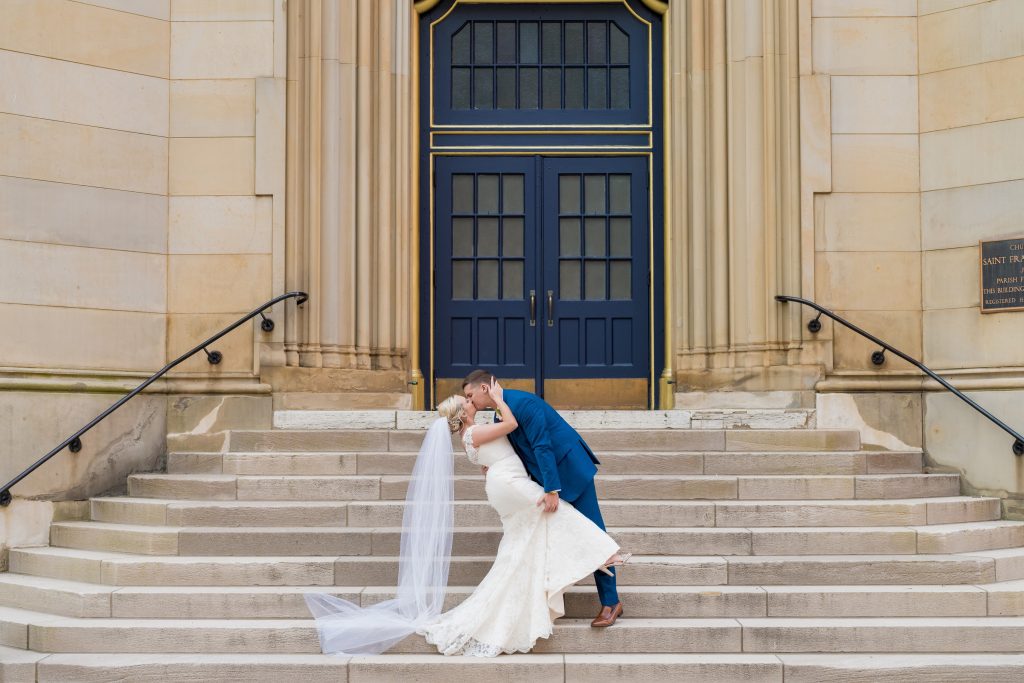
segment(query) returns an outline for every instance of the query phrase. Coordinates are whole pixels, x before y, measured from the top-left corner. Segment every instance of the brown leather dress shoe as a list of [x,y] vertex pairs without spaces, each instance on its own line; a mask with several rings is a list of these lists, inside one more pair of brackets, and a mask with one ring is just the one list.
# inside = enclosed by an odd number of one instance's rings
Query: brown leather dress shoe
[[604,606],[598,616],[592,621],[591,626],[601,628],[610,626],[614,624],[619,616],[623,614],[622,602],[618,602],[614,607]]

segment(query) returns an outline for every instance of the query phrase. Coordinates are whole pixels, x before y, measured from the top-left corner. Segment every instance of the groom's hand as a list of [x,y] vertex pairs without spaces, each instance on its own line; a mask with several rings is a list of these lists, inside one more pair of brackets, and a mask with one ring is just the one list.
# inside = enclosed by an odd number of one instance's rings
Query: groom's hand
[[483,476],[485,476],[486,477],[488,469],[488,467],[484,466],[482,466],[481,469]]
[[558,492],[554,491],[546,493],[542,498],[538,500],[537,505],[544,507],[545,512],[554,512],[557,510],[559,503],[559,497]]

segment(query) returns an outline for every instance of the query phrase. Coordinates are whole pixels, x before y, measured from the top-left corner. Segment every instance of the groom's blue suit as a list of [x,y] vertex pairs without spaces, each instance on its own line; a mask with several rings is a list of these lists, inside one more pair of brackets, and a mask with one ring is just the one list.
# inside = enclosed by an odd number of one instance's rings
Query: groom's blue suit
[[[541,485],[546,492],[558,491],[561,499],[570,504],[599,527],[605,529],[595,490],[594,479],[599,462],[583,439],[551,406],[534,394],[515,390],[505,390],[504,399],[519,423],[519,427],[510,434],[508,438],[531,477]],[[600,600],[603,606],[614,606],[619,602],[615,578],[597,570],[594,575]]]

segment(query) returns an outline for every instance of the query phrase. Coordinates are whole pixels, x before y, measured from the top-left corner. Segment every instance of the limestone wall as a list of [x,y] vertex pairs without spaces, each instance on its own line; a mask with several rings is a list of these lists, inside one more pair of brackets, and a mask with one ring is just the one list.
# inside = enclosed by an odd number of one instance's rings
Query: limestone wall
[[[805,257],[804,291],[818,302],[915,357],[922,355],[918,93],[917,0],[809,0],[801,3],[801,46],[802,222],[806,255],[813,244],[813,259]],[[921,379],[910,365],[891,355],[880,368],[870,362],[875,346],[844,327],[825,322],[822,331],[812,337],[827,344],[822,356],[828,377],[817,385],[820,425],[861,428],[865,443],[895,448],[921,447]]]
[[[17,0],[0,5],[0,242],[0,313],[6,324],[0,344],[0,479],[7,480],[112,403],[117,396],[101,392],[161,366],[166,358],[168,115],[170,40],[167,3],[139,3],[132,13],[110,7],[118,3]],[[101,490],[119,485],[119,471],[153,464],[160,455],[165,411],[163,397],[142,397],[122,415],[89,434],[81,454],[63,453],[14,491],[20,496],[82,495],[82,487]]]
[[[865,329],[883,331],[886,339],[915,356],[921,355],[921,292],[919,195],[918,102],[916,2],[826,2],[819,0],[813,3],[813,73],[828,78],[818,86],[827,90],[831,153],[831,191],[816,194],[813,201],[814,257],[814,298]],[[841,328],[834,330],[832,367],[837,371],[874,370],[869,358],[873,347],[857,335]],[[907,367],[897,359],[889,359],[887,371]]]
[[[1024,74],[1024,4],[1014,0],[971,2],[963,0],[921,0],[919,21],[922,273],[924,362],[959,378],[958,385],[976,390],[971,396],[1021,431],[1024,426],[1024,312],[979,313],[979,241],[1024,236]],[[940,393],[928,393],[925,405],[925,434],[929,453],[934,460],[964,470],[968,481],[978,489],[1024,497],[1024,462],[1010,453],[1010,438],[951,397]],[[1011,508],[1021,507],[1019,502],[1008,501]]]
[[145,370],[159,365],[166,355],[163,331],[167,297],[167,220],[169,35],[167,17],[158,12],[134,14],[67,0],[16,0],[2,4],[0,19],[0,167],[0,304],[8,332],[0,343],[0,362],[3,366],[76,369]]
[[[976,390],[975,398],[1011,423],[1021,424],[1024,314],[982,315],[979,310],[978,241],[1024,234],[1024,100],[1019,85],[1024,75],[1024,4],[1011,0],[972,2],[968,0],[809,0],[803,3],[801,55],[804,230],[813,229],[814,265],[804,284],[817,300],[955,380],[959,387]],[[890,356],[880,369],[870,364],[871,344],[852,333],[826,325],[819,338],[832,341],[825,380],[818,384],[819,423],[825,426],[860,426],[866,442],[895,447],[925,445],[935,466],[963,470],[968,488],[1016,496],[1024,491],[1024,466],[1010,454],[1008,437],[901,361]]]
[[[6,481],[177,355],[284,288],[284,231],[285,4],[274,0],[11,0],[0,3],[0,312],[6,333],[0,338],[0,479]],[[274,311],[280,324],[272,335],[244,327],[214,346],[224,353],[224,363],[213,368],[200,356],[177,368],[173,379],[155,385],[85,437],[82,452],[64,453],[13,490],[18,498],[12,508],[30,504],[20,498],[78,499],[123,486],[126,471],[158,468],[164,451],[169,421],[185,429],[203,418],[216,429],[219,404],[238,395],[263,396],[255,412],[266,411],[269,424],[269,388],[258,383],[258,365],[283,364],[283,312]],[[225,398],[187,401],[188,395],[211,394]],[[0,535],[27,536],[9,528]]]
[[[283,232],[283,169],[284,45],[275,53],[275,3],[271,0],[234,1],[172,0],[170,22],[170,93],[167,259],[167,341],[169,357],[182,353],[211,331],[224,327],[253,306],[281,292],[284,282],[274,288],[272,255],[275,214]],[[254,366],[252,335],[236,334],[219,344],[226,357],[217,373],[252,373]],[[201,355],[182,366],[183,371],[207,372],[211,367]],[[278,130],[264,130],[267,122],[276,122]]]

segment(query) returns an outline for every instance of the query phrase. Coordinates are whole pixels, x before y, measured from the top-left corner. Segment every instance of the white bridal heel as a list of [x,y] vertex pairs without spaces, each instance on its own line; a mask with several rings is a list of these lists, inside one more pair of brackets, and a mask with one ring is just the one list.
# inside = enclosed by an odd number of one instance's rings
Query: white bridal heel
[[632,551],[625,553],[620,553],[619,558],[613,562],[604,565],[599,568],[599,570],[610,576],[616,575],[608,568],[622,566],[628,562],[633,555]]

